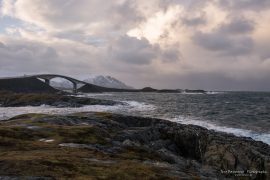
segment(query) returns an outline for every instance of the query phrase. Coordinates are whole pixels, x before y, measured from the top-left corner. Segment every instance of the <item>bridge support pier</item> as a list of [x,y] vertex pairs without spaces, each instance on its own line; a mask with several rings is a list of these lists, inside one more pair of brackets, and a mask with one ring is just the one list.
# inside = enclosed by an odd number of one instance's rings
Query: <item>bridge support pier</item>
[[73,83],[73,93],[75,93],[76,95],[77,91],[77,83]]
[[28,77],[33,77],[39,79],[41,79],[45,84],[50,85],[50,80],[54,79],[55,78],[61,78],[65,79],[69,81],[73,84],[73,87],[72,92],[76,94],[78,91],[78,84],[88,84],[88,83],[72,78],[67,76],[52,74],[42,74],[38,75],[33,75]]
[[49,79],[45,79],[45,83],[49,85],[50,85],[50,80]]

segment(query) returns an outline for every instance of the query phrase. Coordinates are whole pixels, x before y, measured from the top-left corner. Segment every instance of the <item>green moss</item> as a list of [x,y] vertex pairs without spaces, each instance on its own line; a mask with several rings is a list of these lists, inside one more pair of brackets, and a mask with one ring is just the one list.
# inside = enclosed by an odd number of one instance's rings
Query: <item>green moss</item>
[[32,106],[39,106],[43,104],[55,106],[61,105],[72,107],[76,107],[84,105],[113,105],[118,103],[110,100],[105,100],[90,98],[68,96],[64,94],[39,93],[22,93],[2,92],[0,90],[0,102],[1,106],[8,107],[15,107],[31,105]]
[[45,114],[31,113],[27,114],[23,114],[15,116],[9,119],[9,121],[14,120],[23,120],[28,119],[39,118],[43,116],[47,116]]
[[[59,147],[60,143],[98,144],[110,147],[111,144],[107,141],[113,136],[107,130],[94,125],[76,125],[70,126],[49,124],[38,119],[44,115],[36,114],[30,114],[26,115],[18,116],[12,120],[0,123],[0,174],[10,176],[37,176],[52,177],[58,179],[135,179],[154,179],[163,177],[170,178],[163,175],[166,169],[158,168],[141,162],[145,160],[158,160],[158,156],[150,152],[139,149],[124,149],[118,153],[113,154],[109,154],[85,148],[81,148]],[[50,139],[54,139],[54,142],[48,143],[39,141],[41,138]],[[109,117],[110,113],[97,113],[97,116]],[[29,129],[28,126],[35,126],[39,126],[39,129]],[[102,163],[102,161],[109,161],[116,162],[110,164]],[[98,159],[92,162],[86,159]]]
[[112,116],[112,114],[108,112],[96,112],[95,115],[99,117],[106,118],[111,118]]
[[55,127],[55,132],[63,139],[60,141],[65,142],[70,142],[84,144],[89,144],[98,143],[102,144],[106,143],[105,138],[109,135],[107,135],[100,129],[96,127],[90,126],[59,126]]

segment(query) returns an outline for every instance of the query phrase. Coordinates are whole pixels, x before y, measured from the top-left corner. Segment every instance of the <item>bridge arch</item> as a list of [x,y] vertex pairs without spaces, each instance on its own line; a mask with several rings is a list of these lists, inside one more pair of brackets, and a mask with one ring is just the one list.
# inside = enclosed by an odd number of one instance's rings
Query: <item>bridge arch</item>
[[55,78],[61,78],[65,79],[69,81],[73,84],[73,93],[77,93],[78,85],[79,84],[87,84],[86,82],[75,79],[74,78],[62,75],[52,74],[41,74],[37,75],[33,75],[29,77],[32,77],[44,80],[46,84],[50,85],[50,80],[54,79]]

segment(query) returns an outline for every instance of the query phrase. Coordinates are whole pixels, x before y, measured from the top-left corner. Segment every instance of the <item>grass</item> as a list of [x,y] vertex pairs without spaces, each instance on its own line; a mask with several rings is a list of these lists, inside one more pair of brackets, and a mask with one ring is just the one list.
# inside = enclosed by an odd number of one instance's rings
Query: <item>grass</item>
[[49,105],[56,106],[61,105],[73,107],[78,107],[84,105],[113,105],[118,103],[113,101],[107,100],[103,100],[91,98],[87,98],[79,97],[68,96],[64,94],[41,93],[17,93],[5,91],[0,91],[0,106],[7,107],[15,107],[31,105],[32,106],[39,106],[44,104]]
[[0,102],[6,102],[10,103],[14,106],[24,103],[29,102],[33,103],[34,102],[40,102],[44,101],[51,102],[58,100],[61,98],[65,98],[64,97],[63,95],[52,94],[46,93],[16,93],[5,91],[0,91]]
[[[111,134],[96,126],[90,125],[78,125],[70,126],[49,124],[45,122],[33,120],[43,116],[42,114],[29,114],[15,117],[11,121],[0,122],[0,175],[25,177],[26,176],[34,176],[51,177],[57,179],[142,179],[171,178],[165,174],[164,176],[165,169],[158,168],[153,166],[142,163],[143,160],[158,160],[157,156],[149,152],[138,149],[123,149],[118,153],[112,154],[108,154],[95,150],[82,148],[59,147],[60,143],[98,144],[102,145],[111,146],[107,139],[111,139]],[[54,139],[54,142],[48,143],[39,141],[41,138],[50,139]],[[39,126],[41,129],[30,129],[26,126]],[[108,165],[101,162],[104,161],[109,161],[116,162]],[[109,116],[109,114],[103,113],[98,113],[97,116]],[[86,160],[86,159],[96,158],[98,160],[93,162]]]

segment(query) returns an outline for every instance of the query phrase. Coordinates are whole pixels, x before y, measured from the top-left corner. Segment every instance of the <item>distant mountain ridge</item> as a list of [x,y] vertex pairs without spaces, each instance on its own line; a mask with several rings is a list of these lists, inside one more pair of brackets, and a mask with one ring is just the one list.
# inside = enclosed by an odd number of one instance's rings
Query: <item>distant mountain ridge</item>
[[95,76],[92,76],[82,81],[99,86],[111,88],[124,89],[134,89],[133,87],[129,86],[117,79],[113,77],[109,76],[106,76],[99,75]]
[[73,87],[73,86],[71,82],[65,79],[61,79],[60,81],[54,81],[53,78],[50,82],[50,85],[55,88],[60,89],[66,90],[74,88]]
[[[115,78],[110,76],[96,75],[91,75],[86,79],[82,81],[95,85],[103,87],[119,89],[135,89],[132,87],[127,85],[119,80]],[[50,85],[56,88],[63,89],[72,89],[73,87],[72,83],[67,80],[63,79],[59,80],[61,81],[56,81],[52,80],[50,83]]]

